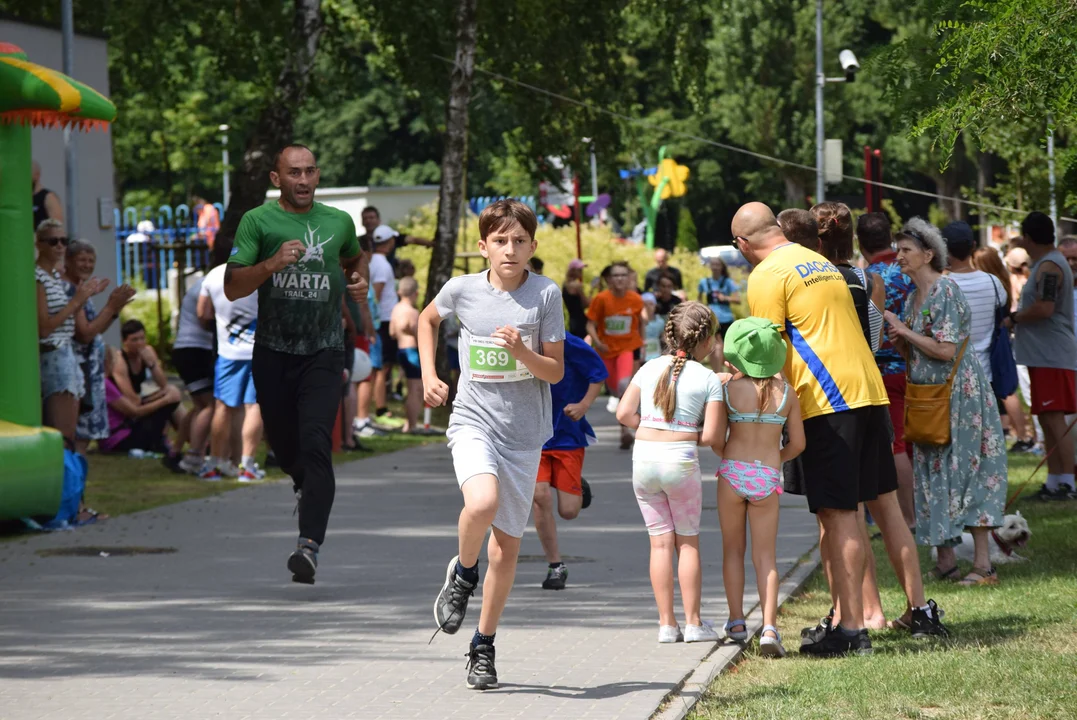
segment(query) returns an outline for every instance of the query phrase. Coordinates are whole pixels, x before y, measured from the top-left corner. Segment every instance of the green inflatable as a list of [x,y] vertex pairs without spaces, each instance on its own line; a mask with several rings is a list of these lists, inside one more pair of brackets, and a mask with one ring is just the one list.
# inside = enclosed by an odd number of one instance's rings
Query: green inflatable
[[0,229],[0,245],[3,249],[0,265],[0,441],[0,519],[55,515],[60,504],[63,476],[63,442],[59,432],[42,427],[32,215],[31,182],[31,126],[102,128],[115,118],[115,108],[104,96],[60,73],[29,62],[20,48],[0,41]]

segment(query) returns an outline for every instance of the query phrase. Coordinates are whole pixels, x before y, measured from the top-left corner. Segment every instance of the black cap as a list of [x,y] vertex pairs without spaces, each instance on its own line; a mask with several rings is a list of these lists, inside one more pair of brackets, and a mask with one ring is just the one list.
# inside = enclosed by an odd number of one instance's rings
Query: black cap
[[950,223],[942,229],[942,234],[946,242],[948,254],[960,260],[966,260],[977,246],[976,240],[972,229],[969,224],[963,221],[955,221]]

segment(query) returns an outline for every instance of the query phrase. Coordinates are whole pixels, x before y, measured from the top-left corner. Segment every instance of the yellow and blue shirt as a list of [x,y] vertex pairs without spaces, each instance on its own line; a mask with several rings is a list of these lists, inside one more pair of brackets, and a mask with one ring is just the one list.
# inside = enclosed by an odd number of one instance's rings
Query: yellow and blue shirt
[[752,271],[748,281],[748,301],[752,315],[770,320],[783,328],[789,345],[784,372],[798,394],[803,419],[867,406],[888,404],[886,390],[857,316],[848,284],[835,265],[822,256],[799,245],[789,244],[775,249]]

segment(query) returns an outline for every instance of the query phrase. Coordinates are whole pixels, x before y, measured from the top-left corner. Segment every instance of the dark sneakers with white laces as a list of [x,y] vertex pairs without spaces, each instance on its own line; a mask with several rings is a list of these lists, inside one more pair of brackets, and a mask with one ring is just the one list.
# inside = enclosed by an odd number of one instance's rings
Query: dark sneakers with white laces
[[435,601],[434,608],[434,618],[439,630],[449,634],[455,634],[459,629],[464,619],[469,599],[474,592],[477,584],[468,582],[459,576],[457,572],[459,557],[454,555],[448,566],[445,581]]
[[319,544],[312,540],[300,537],[296,550],[292,553],[287,562],[287,567],[293,573],[292,582],[314,585],[315,575],[318,563],[317,559],[319,548]]
[[548,568],[547,577],[542,584],[542,589],[555,590],[563,590],[566,586],[568,574],[567,567],[562,563],[557,566]]
[[491,644],[480,644],[478,645],[471,645],[468,654],[468,668],[467,687],[471,689],[484,690],[498,688],[498,678],[494,663],[495,657],[495,647]]

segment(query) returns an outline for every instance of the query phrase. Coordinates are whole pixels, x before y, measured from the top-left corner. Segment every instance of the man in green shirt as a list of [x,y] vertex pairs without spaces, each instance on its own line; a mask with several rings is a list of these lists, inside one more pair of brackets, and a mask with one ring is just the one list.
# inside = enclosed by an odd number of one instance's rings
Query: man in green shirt
[[313,201],[320,174],[312,151],[296,143],[279,151],[269,178],[282,191],[279,200],[248,211],[241,219],[225,274],[225,295],[232,301],[258,291],[258,320],[252,368],[267,437],[283,468],[292,478],[299,504],[299,541],[287,564],[294,581],[313,585],[318,553],[324,537],[335,494],[335,479],[332,466],[331,434],[342,395],[344,360],[344,336],[341,307],[344,288],[355,300],[365,300],[368,287],[368,267],[356,237],[354,222],[346,212]]

